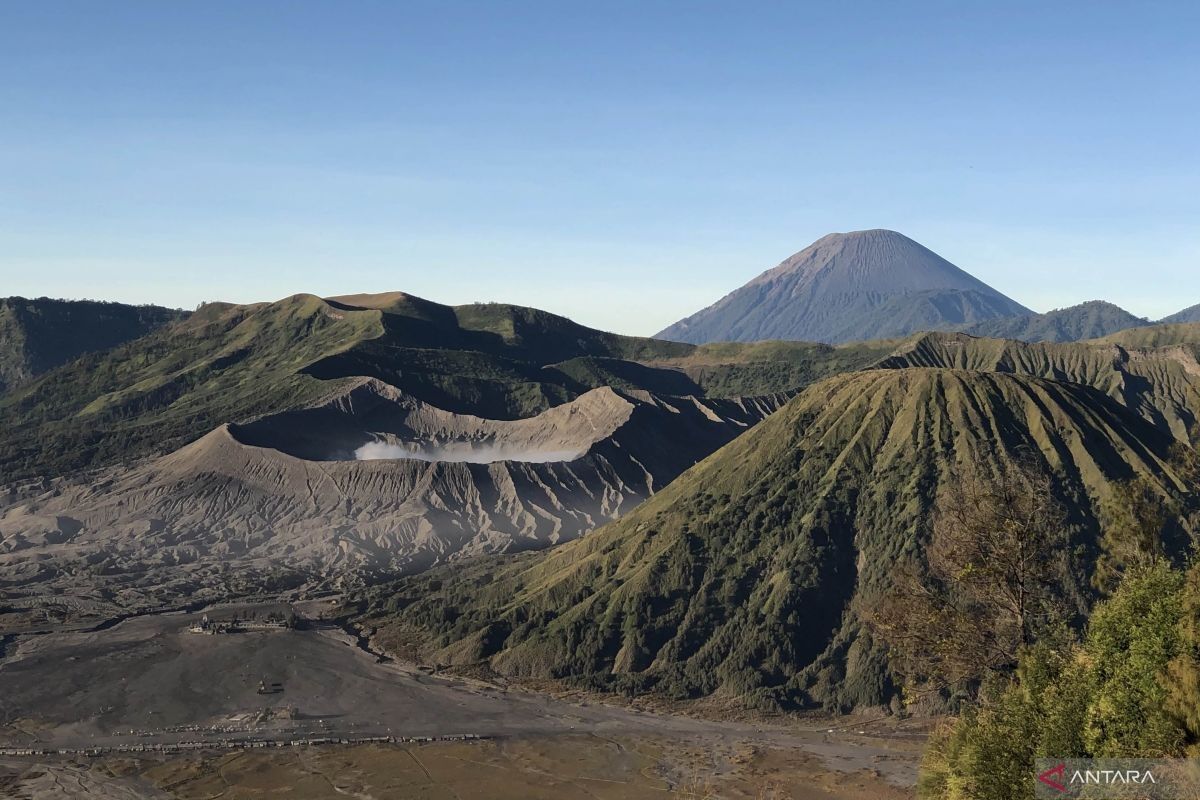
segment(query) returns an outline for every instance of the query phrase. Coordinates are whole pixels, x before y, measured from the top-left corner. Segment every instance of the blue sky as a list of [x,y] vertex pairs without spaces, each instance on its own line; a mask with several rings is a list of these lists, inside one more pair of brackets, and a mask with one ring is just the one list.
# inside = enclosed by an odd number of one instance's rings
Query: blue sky
[[716,299],[825,233],[876,227],[898,229],[1037,311],[1102,297],[1154,318],[1200,301],[1200,13],[1195,3],[1013,2],[863,3],[563,2],[112,2],[0,3],[0,294],[94,297],[190,307],[202,300],[254,301],[293,294],[402,290],[447,303],[498,300],[542,307],[606,329],[646,335]]

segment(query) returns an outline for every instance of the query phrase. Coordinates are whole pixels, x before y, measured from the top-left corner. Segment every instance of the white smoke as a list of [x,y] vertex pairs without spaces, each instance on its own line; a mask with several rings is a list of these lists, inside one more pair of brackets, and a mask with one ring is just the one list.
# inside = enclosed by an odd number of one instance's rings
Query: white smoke
[[580,452],[567,450],[546,450],[524,449],[502,445],[474,446],[469,443],[457,443],[445,445],[426,445],[417,443],[397,444],[375,441],[363,445],[354,452],[356,460],[380,460],[413,459],[431,462],[459,462],[485,464],[502,461],[545,463],[571,461],[580,457]]

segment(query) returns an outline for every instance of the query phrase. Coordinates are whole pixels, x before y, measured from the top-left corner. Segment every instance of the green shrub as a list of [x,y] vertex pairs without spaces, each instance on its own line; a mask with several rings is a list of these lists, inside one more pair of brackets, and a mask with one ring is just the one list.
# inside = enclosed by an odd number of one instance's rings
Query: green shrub
[[983,692],[979,703],[931,738],[917,789],[922,800],[1018,800],[1033,797],[1034,760],[1039,757],[1162,757],[1182,755],[1196,736],[1185,721],[1197,719],[1194,685],[1189,694],[1173,688],[1187,650],[1185,632],[1197,629],[1184,612],[1200,609],[1197,568],[1188,576],[1162,563],[1128,574],[1112,596],[1096,607],[1081,643],[1042,642],[1022,652],[1015,677]]

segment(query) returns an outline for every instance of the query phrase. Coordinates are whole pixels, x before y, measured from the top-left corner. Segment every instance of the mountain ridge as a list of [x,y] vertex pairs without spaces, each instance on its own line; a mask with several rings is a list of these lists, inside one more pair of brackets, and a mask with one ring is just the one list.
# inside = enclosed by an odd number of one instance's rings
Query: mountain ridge
[[1173,314],[1158,321],[1160,323],[1170,324],[1185,323],[1195,323],[1200,322],[1200,304],[1196,304]]
[[1099,340],[1067,343],[1029,343],[1016,340],[984,339],[961,333],[929,333],[916,336],[897,347],[893,353],[872,365],[880,369],[940,368],[1016,374],[1083,385],[1102,392],[1154,426],[1182,441],[1190,441],[1200,434],[1200,325],[1135,327]]
[[964,329],[966,333],[976,336],[991,338],[1013,339],[1029,342],[1069,342],[1098,338],[1131,328],[1148,326],[1154,324],[1150,320],[1138,317],[1114,304],[1100,300],[1093,300],[1071,306],[1052,310],[1044,313],[990,320],[978,323]]
[[499,419],[524,418],[561,404],[602,385],[674,395],[729,397],[760,395],[797,388],[837,367],[864,365],[891,350],[887,343],[838,349],[798,342],[763,346],[701,347],[596,331],[545,311],[501,304],[445,306],[400,292],[381,296],[352,296],[329,300],[302,293],[275,302],[243,305],[210,302],[186,318],[107,352],[88,354],[0,397],[0,413],[11,423],[0,430],[0,472],[10,479],[52,475],[168,452],[226,422],[241,422],[311,404],[348,381],[374,377],[447,411]]

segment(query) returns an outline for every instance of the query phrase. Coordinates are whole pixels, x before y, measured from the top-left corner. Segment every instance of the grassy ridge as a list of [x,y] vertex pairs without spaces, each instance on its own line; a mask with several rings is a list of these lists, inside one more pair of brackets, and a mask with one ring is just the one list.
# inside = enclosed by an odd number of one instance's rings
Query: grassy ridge
[[1100,390],[1180,440],[1195,439],[1200,412],[1200,347],[1200,325],[1133,328],[1103,339],[1076,343],[1030,343],[1008,340],[975,338],[964,334],[930,333],[911,339],[877,365],[882,368],[938,367],[1021,374],[1087,385]]
[[834,371],[865,364],[890,348],[885,346],[839,349],[797,343],[704,347],[598,332],[547,312],[496,303],[451,307],[396,293],[325,300],[302,294],[273,303],[242,306],[210,303],[185,320],[107,352],[90,354],[0,398],[0,474],[5,479],[57,474],[170,450],[226,422],[236,422],[314,402],[337,389],[343,379],[374,376],[444,409],[504,420],[530,416],[600,386],[714,396],[766,394],[798,388]]
[[1200,323],[1191,322],[1189,323],[1179,323],[1161,324],[1133,330],[1127,330],[1112,334],[1096,341],[1134,348],[1147,348],[1177,346],[1190,346],[1194,354],[1196,345],[1200,345]]

